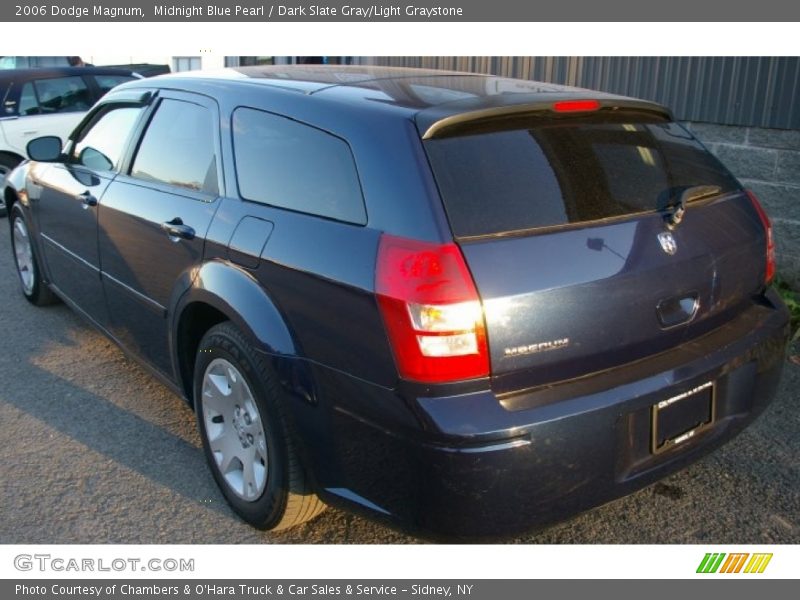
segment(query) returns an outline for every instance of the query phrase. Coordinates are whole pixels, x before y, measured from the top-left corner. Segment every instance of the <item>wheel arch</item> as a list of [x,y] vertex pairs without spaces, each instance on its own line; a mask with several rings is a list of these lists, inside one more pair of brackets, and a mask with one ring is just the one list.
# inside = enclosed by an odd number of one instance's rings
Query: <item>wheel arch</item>
[[10,215],[12,207],[14,203],[19,201],[18,195],[15,189],[11,186],[4,186],[3,192],[4,207],[5,211]]
[[[194,366],[197,349],[204,334],[213,326],[224,321],[230,321],[252,340],[256,348],[277,358],[299,356],[298,347],[284,316],[265,290],[251,274],[229,263],[218,261],[210,261],[199,268],[191,285],[176,304],[172,326],[173,358],[180,385],[190,405],[194,405],[193,392]],[[297,361],[280,361],[283,370]],[[289,382],[298,380],[290,373],[286,373]]]
[[0,150],[0,158],[5,158],[18,163],[28,158],[16,152],[5,150]]
[[[13,203],[19,201],[18,188],[25,185],[25,177],[23,173],[22,177],[16,177],[12,179],[6,179],[4,189],[0,191],[3,195],[6,210],[9,215]],[[12,152],[4,151],[0,151],[0,157],[5,157],[22,162],[25,158]],[[28,169],[22,169],[26,171]]]

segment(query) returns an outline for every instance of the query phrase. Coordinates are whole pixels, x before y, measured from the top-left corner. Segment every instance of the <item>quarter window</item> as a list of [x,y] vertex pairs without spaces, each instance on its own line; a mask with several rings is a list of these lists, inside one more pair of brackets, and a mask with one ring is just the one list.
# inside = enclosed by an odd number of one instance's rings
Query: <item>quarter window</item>
[[133,164],[131,175],[140,179],[159,182],[213,195],[218,195],[218,187],[213,118],[212,113],[204,107],[190,102],[165,99],[160,104],[146,131]]
[[233,115],[233,138],[237,178],[240,194],[244,199],[356,224],[366,224],[366,211],[354,160],[348,144],[339,138],[318,129],[284,117],[249,108],[238,108]]

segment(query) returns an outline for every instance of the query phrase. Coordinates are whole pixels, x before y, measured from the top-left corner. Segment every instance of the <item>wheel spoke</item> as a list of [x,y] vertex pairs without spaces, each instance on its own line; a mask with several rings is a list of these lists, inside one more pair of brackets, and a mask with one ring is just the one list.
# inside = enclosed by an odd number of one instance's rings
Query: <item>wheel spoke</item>
[[215,375],[209,374],[206,378],[203,393],[203,402],[205,407],[210,409],[217,414],[224,415],[230,411],[230,395],[231,391],[226,377],[221,375]]
[[243,462],[243,493],[245,497],[252,498],[258,495],[259,490],[259,486],[257,482],[254,466],[254,457],[252,452],[249,452],[247,457]]
[[228,369],[228,380],[230,385],[232,401],[236,404],[243,407],[249,394],[246,383],[245,382],[241,375],[230,369]]
[[227,474],[231,469],[231,464],[233,460],[238,458],[241,451],[241,446],[234,432],[228,427],[221,436],[210,442],[212,452],[220,454],[217,460],[220,470],[223,474]]
[[266,466],[267,462],[267,454],[266,439],[263,431],[260,431],[256,434],[254,434],[255,442],[254,440],[254,445],[256,457],[257,460],[261,460]]

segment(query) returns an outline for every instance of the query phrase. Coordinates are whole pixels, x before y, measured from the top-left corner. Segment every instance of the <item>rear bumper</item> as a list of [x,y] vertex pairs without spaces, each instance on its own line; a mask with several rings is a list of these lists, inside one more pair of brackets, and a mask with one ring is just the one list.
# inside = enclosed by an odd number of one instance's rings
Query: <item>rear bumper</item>
[[[314,427],[317,437],[308,452],[324,501],[362,512],[417,532],[450,537],[504,536],[553,523],[632,492],[688,465],[736,435],[765,409],[777,390],[789,334],[787,310],[771,291],[766,299],[729,324],[674,351],[590,377],[503,398],[486,391],[442,397],[405,397],[329,374],[319,393],[330,393],[331,411],[325,411],[325,428]],[[713,425],[672,449],[656,454],[651,453],[651,412],[653,404],[692,389],[713,380],[717,413]],[[404,409],[414,415],[413,419],[401,418]]]

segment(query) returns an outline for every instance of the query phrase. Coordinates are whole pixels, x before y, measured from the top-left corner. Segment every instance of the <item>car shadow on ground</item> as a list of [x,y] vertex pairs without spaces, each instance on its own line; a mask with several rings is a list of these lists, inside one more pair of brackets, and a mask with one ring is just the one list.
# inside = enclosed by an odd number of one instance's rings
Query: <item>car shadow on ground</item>
[[[184,432],[176,433],[118,405],[100,389],[100,393],[79,385],[40,366],[24,361],[18,365],[18,376],[9,378],[0,393],[0,401],[39,421],[47,428],[55,431],[126,468],[136,472],[157,484],[173,490],[187,501],[197,503],[228,516],[233,517],[207,472],[204,455],[196,440],[187,440]],[[169,406],[168,410],[177,411],[176,417],[193,425],[194,418],[189,407]],[[145,412],[151,409],[147,404],[155,400],[146,389],[139,399]],[[51,342],[51,346],[65,347],[58,342]],[[173,404],[182,404],[176,397]],[[196,474],[190,478],[187,473]]]

